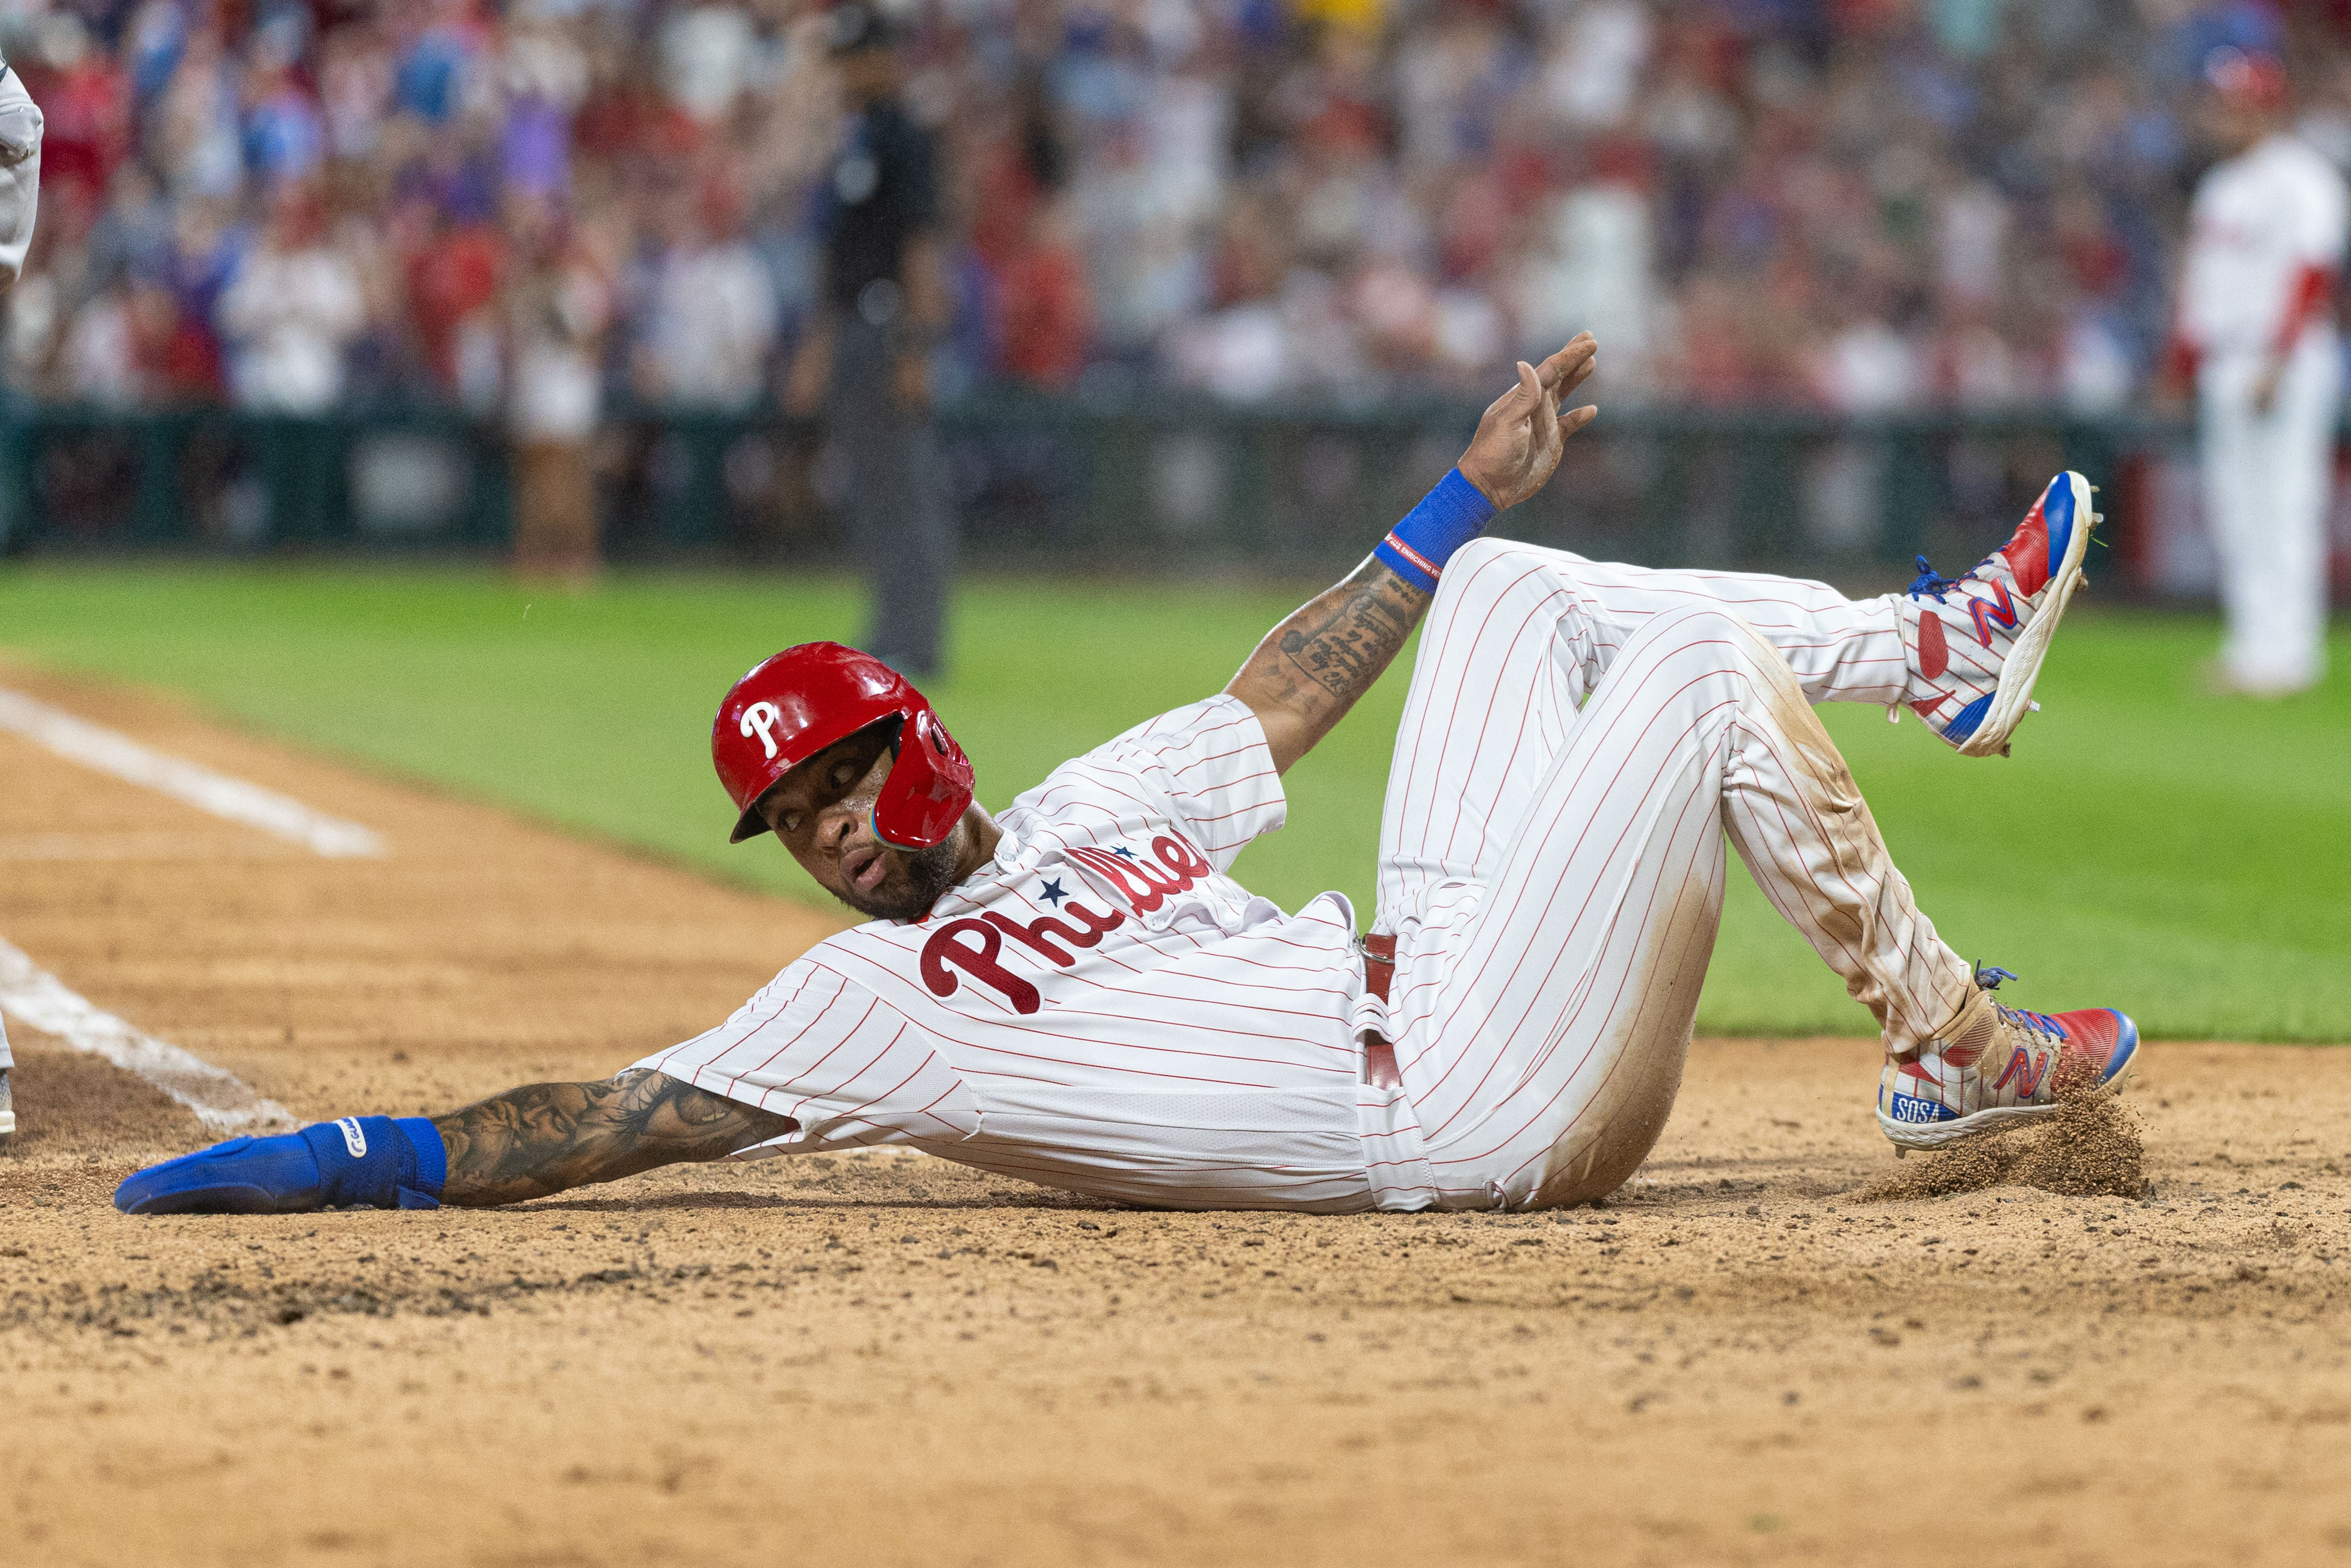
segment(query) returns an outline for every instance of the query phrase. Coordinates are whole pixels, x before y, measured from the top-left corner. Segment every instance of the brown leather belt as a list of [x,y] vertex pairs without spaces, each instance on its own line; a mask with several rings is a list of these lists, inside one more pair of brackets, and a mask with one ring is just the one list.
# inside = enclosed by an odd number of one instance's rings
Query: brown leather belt
[[[1388,1000],[1395,972],[1395,939],[1393,935],[1372,934],[1363,940],[1365,989],[1384,1003]],[[1378,1088],[1399,1088],[1402,1082],[1394,1045],[1378,1033],[1369,1033],[1365,1040],[1365,1082]]]

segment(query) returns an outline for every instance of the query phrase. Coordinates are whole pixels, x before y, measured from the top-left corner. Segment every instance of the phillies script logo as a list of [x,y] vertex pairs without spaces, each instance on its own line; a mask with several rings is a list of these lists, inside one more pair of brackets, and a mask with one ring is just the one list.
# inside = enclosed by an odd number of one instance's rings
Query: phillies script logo
[[[1019,1015],[1034,1014],[1041,1005],[1035,985],[1011,971],[999,960],[1008,936],[1050,964],[1068,968],[1077,961],[1068,947],[1091,948],[1126,917],[1120,910],[1099,915],[1073,899],[1061,904],[1057,913],[1024,924],[995,912],[949,922],[929,936],[920,954],[920,971],[926,988],[942,998],[956,994],[964,976],[1003,995]],[[1170,897],[1191,888],[1213,871],[1203,856],[1180,838],[1162,835],[1150,846],[1158,862],[1092,848],[1071,850],[1066,858],[1104,877],[1138,916],[1155,912]]]

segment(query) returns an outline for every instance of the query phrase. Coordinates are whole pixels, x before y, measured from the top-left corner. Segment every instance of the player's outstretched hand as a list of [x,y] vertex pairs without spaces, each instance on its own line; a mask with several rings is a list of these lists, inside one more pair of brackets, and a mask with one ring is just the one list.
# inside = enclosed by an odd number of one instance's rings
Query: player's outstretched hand
[[1589,376],[1596,362],[1596,340],[1585,331],[1536,367],[1519,362],[1519,384],[1487,407],[1468,448],[1457,466],[1499,510],[1531,497],[1547,483],[1560,461],[1565,438],[1584,426],[1597,414],[1596,405],[1585,405],[1561,414],[1560,403]]

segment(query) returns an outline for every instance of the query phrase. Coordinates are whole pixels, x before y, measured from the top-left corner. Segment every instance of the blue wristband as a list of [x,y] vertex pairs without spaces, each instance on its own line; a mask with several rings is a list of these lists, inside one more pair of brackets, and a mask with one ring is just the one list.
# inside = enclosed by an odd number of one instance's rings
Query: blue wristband
[[447,1175],[447,1154],[445,1143],[432,1120],[425,1117],[394,1118],[393,1124],[408,1138],[415,1157],[415,1166],[410,1185],[437,1200],[445,1185]]
[[326,1207],[434,1207],[446,1179],[446,1145],[429,1119],[371,1116],[315,1124],[296,1134],[308,1148],[318,1164],[321,1202]]
[[1455,467],[1387,535],[1373,553],[1400,578],[1426,592],[1434,593],[1444,565],[1459,548],[1479,537],[1496,514],[1496,507]]

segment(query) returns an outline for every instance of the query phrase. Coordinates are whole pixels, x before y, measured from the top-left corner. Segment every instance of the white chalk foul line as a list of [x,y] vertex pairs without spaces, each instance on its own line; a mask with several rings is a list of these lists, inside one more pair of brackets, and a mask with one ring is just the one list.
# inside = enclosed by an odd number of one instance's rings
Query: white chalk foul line
[[73,1050],[93,1054],[144,1080],[193,1113],[207,1128],[224,1134],[265,1133],[295,1128],[298,1123],[283,1105],[260,1095],[236,1077],[180,1048],[149,1035],[91,1003],[37,966],[21,950],[0,939],[0,1011],[26,1025],[57,1037]]
[[256,828],[328,857],[380,857],[389,852],[386,840],[371,829],[322,814],[293,799],[149,748],[127,737],[14,691],[0,689],[0,729],[16,733],[70,760],[172,797],[224,819]]

